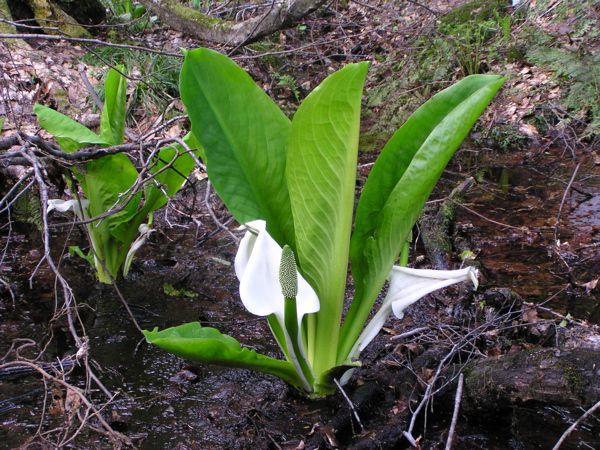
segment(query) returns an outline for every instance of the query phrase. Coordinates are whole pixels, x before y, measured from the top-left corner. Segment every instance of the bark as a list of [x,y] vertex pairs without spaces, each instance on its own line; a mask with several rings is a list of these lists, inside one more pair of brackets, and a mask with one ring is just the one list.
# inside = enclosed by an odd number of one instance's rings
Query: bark
[[490,412],[509,407],[525,405],[579,407],[588,407],[600,398],[600,351],[582,348],[564,351],[552,347],[518,352],[500,357],[476,361],[470,364],[465,371],[465,388],[463,394],[463,413],[468,414],[477,414],[481,412]]
[[81,25],[98,25],[106,19],[106,10],[100,0],[55,0],[55,2],[58,6],[72,17]]
[[[29,33],[34,32],[44,32],[48,34],[65,34],[72,37],[86,37],[91,34],[81,25],[90,25],[100,23],[105,17],[105,10],[99,0],[0,0],[0,7],[2,15],[25,24],[29,27],[17,27],[18,31]],[[58,27],[59,31],[49,29],[46,27]],[[31,26],[40,26],[39,30],[32,29]]]
[[234,46],[240,46],[257,40],[278,30],[292,25],[324,4],[326,0],[305,0],[275,1],[267,13],[238,23],[218,19],[205,15],[198,11],[180,4],[178,0],[140,0],[147,8],[155,12],[164,23],[177,30],[199,39]]
[[[510,417],[507,411],[528,411],[534,415],[545,407],[558,406],[571,408],[588,407],[600,398],[600,352],[590,349],[559,351],[553,347],[528,351],[522,351],[500,357],[473,361],[464,372],[464,386],[460,414],[462,422],[476,422],[482,420],[492,420],[497,422],[498,417]],[[353,450],[409,448],[402,432],[406,429],[411,413],[410,407],[388,416],[382,427],[373,428],[377,421],[371,421],[367,427],[369,433],[358,434],[358,428],[347,405],[343,405],[330,423],[319,427],[316,433],[307,440],[307,448],[349,448]],[[361,420],[366,421],[372,418],[373,411],[392,410],[400,405],[409,405],[409,395],[414,391],[416,381],[414,374],[435,366],[444,355],[445,350],[433,349],[417,357],[412,364],[412,370],[404,369],[398,372],[379,372],[377,381],[369,381],[350,394]],[[456,384],[450,384],[436,401],[436,412],[450,410],[454,402]],[[565,429],[561,420],[556,423],[544,423],[551,437]],[[512,432],[524,436],[527,429],[526,425],[516,424]],[[449,375],[456,375],[455,367],[445,371]],[[392,394],[393,386],[400,395],[400,400]],[[530,436],[529,442],[536,441]]]
[[[11,18],[11,13],[8,5],[7,0],[0,0],[0,18],[9,19]],[[0,22],[0,33],[13,34],[16,30],[12,25]]]
[[461,198],[471,187],[474,183],[474,179],[471,177],[464,181],[452,191],[446,200],[440,204],[427,205],[423,210],[422,216],[419,221],[422,239],[428,256],[434,268],[440,270],[447,270],[449,267],[450,258],[452,251],[452,244],[450,240],[450,231],[455,215],[456,202],[459,202]]

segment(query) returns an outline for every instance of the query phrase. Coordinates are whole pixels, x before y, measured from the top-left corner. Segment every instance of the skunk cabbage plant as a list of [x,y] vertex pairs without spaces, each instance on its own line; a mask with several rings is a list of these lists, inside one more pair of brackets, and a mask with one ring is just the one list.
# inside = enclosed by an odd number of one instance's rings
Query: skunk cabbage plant
[[[405,308],[432,291],[469,279],[476,283],[476,271],[471,268],[454,271],[415,270],[394,265],[400,254],[404,266],[411,232],[423,206],[452,155],[501,86],[504,78],[493,75],[474,75],[464,79],[434,96],[416,111],[383,148],[364,187],[355,213],[354,205],[361,99],[368,63],[350,64],[326,78],[302,103],[291,121],[242,69],[225,56],[204,48],[186,52],[179,88],[192,124],[192,133],[205,150],[208,175],[225,205],[247,230],[238,250],[234,268],[240,281],[240,298],[250,313],[266,317],[286,361],[265,357],[214,330],[195,323],[145,333],[147,341],[181,356],[205,362],[255,369],[274,374],[315,398],[334,391],[334,379],[356,364],[361,350],[372,340],[392,313],[401,318]],[[356,289],[347,314],[342,318],[349,263]],[[370,322],[366,323],[387,278],[390,282],[384,302]]]
[[[87,224],[88,233],[91,243],[95,268],[100,282],[110,283],[117,278],[122,267],[126,275],[135,252],[143,243],[151,232],[152,212],[166,204],[167,198],[177,192],[195,165],[194,159],[180,146],[161,148],[149,162],[153,182],[145,184],[142,192],[129,195],[139,176],[137,169],[126,154],[118,153],[102,157],[73,168],[72,173],[81,188],[83,199],[76,195],[77,190],[75,186],[70,192],[76,197],[70,200],[49,199],[48,210],[54,209],[62,212],[71,209],[80,220],[88,220],[114,210],[115,213]],[[126,106],[126,79],[120,72],[111,68],[106,77],[104,86],[105,100],[101,116],[100,134],[96,133],[65,115],[39,104],[35,104],[34,111],[41,127],[54,136],[63,151],[69,153],[84,147],[95,145],[106,147],[122,144],[124,139]],[[184,140],[194,148],[194,142],[189,134]]]

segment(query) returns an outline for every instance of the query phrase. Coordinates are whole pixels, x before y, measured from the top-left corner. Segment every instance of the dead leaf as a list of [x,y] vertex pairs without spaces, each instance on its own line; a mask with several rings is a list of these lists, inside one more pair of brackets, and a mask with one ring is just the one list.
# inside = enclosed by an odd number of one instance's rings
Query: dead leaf
[[520,125],[520,131],[524,133],[526,135],[531,138],[537,138],[539,135],[537,128],[533,125],[531,124],[525,123]]
[[589,295],[597,286],[599,279],[594,279],[586,283],[583,283],[579,284],[578,282],[578,285],[585,288],[586,290],[586,294],[588,294]]
[[523,312],[522,319],[523,322],[528,323],[534,323],[538,321],[538,317],[537,310],[532,308],[527,310]]

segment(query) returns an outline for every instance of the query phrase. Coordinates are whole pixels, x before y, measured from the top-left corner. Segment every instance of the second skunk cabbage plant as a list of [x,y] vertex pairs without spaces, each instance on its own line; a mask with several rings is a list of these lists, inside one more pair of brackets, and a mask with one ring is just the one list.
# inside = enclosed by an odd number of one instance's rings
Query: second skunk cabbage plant
[[[474,268],[452,271],[415,270],[407,268],[408,241],[422,208],[447,163],[503,83],[502,76],[473,75],[440,92],[419,108],[385,145],[373,167],[354,212],[356,172],[362,90],[369,64],[365,63],[350,64],[326,78],[302,103],[290,121],[248,74],[227,57],[205,48],[186,52],[180,80],[180,92],[192,124],[192,132],[205,150],[208,174],[218,194],[234,216],[247,230],[236,255],[235,270],[240,283],[240,298],[249,312],[266,318],[286,360],[271,359],[241,345],[231,337],[196,322],[172,328],[145,332],[147,341],[183,357],[211,363],[254,369],[278,376],[314,398],[334,392],[334,379],[358,363],[360,352],[374,338],[392,313],[401,318],[405,308],[430,292],[463,281],[477,281]],[[349,263],[354,281],[354,293],[347,315],[342,316]],[[390,283],[384,301],[371,321],[367,320],[387,279]]]
[[[194,159],[180,145],[161,148],[149,162],[149,172],[153,177],[151,183],[146,183],[142,191],[132,196],[128,195],[140,175],[127,154],[118,153],[102,157],[74,167],[71,172],[81,189],[83,197],[77,196],[77,186],[72,186],[71,192],[74,198],[67,200],[55,199],[49,200],[48,210],[71,211],[81,220],[88,220],[114,210],[117,212],[86,224],[91,244],[94,264],[99,281],[109,284],[117,278],[121,269],[126,274],[136,251],[151,233],[152,213],[166,204],[168,198],[177,192],[195,165]],[[104,86],[105,100],[101,116],[100,130],[98,134],[67,116],[40,104],[33,107],[41,127],[54,136],[63,152],[70,153],[87,146],[107,147],[122,144],[124,140],[126,105],[126,81],[124,75],[112,68],[106,75]],[[193,149],[195,142],[189,134],[184,140]]]

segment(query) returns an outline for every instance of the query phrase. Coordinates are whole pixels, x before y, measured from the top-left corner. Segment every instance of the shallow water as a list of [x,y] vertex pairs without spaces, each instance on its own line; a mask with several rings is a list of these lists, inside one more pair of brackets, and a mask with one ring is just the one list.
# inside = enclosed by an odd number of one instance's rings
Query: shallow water
[[[143,448],[275,448],[275,444],[293,449],[317,422],[326,423],[343,400],[311,402],[299,397],[278,380],[244,370],[189,365],[176,357],[143,343],[111,287],[98,285],[80,260],[68,259],[63,262],[64,271],[74,287],[78,301],[85,304],[80,311],[90,339],[91,356],[102,369],[101,377],[111,391],[119,393],[107,410],[110,423]],[[483,287],[510,287],[529,301],[547,302],[547,306],[580,319],[600,322],[598,288],[587,292],[583,285],[600,274],[600,175],[593,164],[584,162],[564,204],[558,230],[555,222],[565,189],[576,163],[551,152],[534,154],[527,160],[509,154],[460,159],[459,165],[442,180],[448,190],[470,174],[477,178],[477,186],[464,197],[466,208],[458,207],[453,233],[456,253],[468,249],[475,253],[483,271]],[[162,328],[196,320],[207,326],[213,326],[261,352],[272,355],[279,354],[265,322],[247,314],[238,301],[237,284],[231,265],[236,247],[229,238],[213,238],[200,245],[192,230],[172,229],[167,238],[158,236],[142,250],[128,279],[119,285],[142,328]],[[500,430],[491,425],[461,423],[462,448],[526,448],[545,448],[546,443],[535,428],[541,423],[551,423],[555,432],[546,435],[548,443],[578,414],[556,410],[515,410]],[[45,392],[34,376],[0,380],[0,447],[13,448],[21,444],[37,430]],[[7,300],[2,301],[2,352],[15,337],[35,336],[40,340],[48,331],[45,325],[53,307],[53,285],[49,273],[43,273],[30,292],[23,282],[15,311]],[[14,275],[25,280],[36,258],[33,240],[5,262],[16,267]],[[65,328],[57,324],[52,328],[56,338],[47,353],[48,358],[62,357],[71,347]],[[64,416],[50,413],[45,416],[45,426],[59,425]],[[84,447],[104,446],[95,434],[80,441]],[[174,296],[165,293],[165,283],[189,292]],[[583,430],[580,438],[590,444],[590,434]],[[437,425],[441,430],[448,426],[443,420]],[[81,375],[76,371],[72,377],[76,381]],[[562,245],[556,246],[555,232]],[[379,420],[385,420],[385,414],[378,413]]]
[[556,151],[539,153],[526,160],[515,159],[512,155],[495,155],[492,167],[489,160],[477,161],[473,168],[478,185],[465,196],[465,207],[458,207],[455,233],[468,241],[482,266],[486,285],[511,288],[527,300],[538,303],[542,302],[562,313],[593,322],[600,322],[599,288],[587,292],[584,284],[600,277],[600,168],[591,161],[583,162],[564,202],[558,223],[557,218],[566,189],[577,162],[564,158]]

